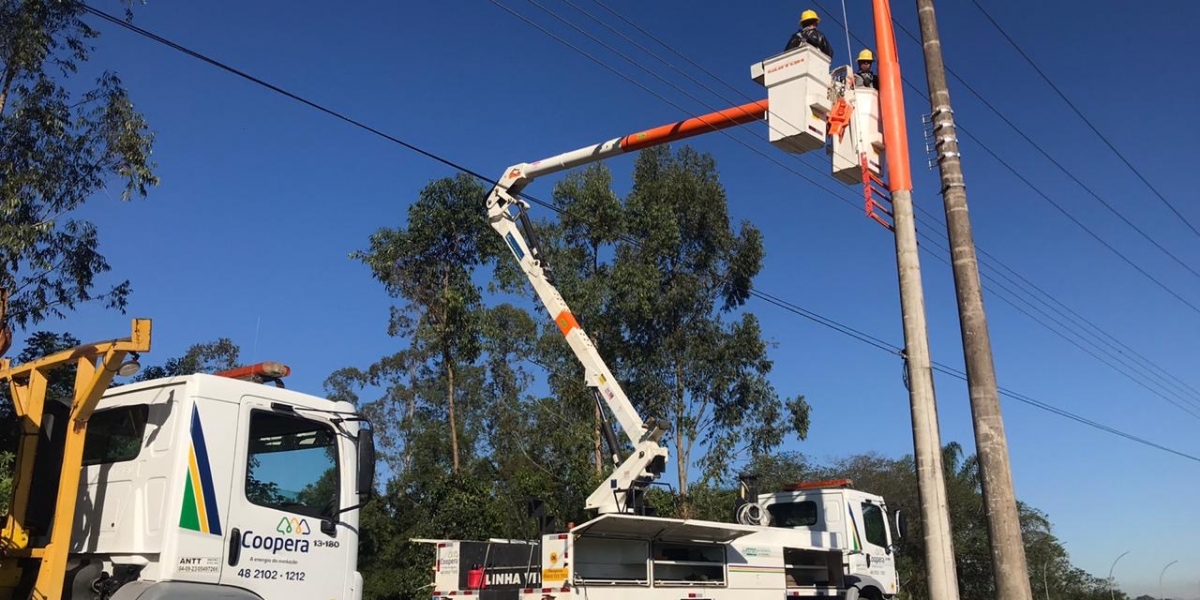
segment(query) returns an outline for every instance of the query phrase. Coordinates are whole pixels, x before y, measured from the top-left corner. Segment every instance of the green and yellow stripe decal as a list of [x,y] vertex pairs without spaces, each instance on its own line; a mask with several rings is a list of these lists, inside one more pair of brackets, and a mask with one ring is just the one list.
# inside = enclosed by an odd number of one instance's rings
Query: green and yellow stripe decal
[[861,541],[856,519],[854,517],[854,513],[851,506],[848,501],[847,506],[847,515],[848,513],[851,527],[852,539],[853,546],[852,550],[856,552],[861,551],[862,549]]
[[216,535],[221,535],[219,510],[202,426],[197,406],[193,405],[191,424],[191,442],[188,455],[188,475],[185,479],[184,488],[184,496],[179,523],[181,528]]

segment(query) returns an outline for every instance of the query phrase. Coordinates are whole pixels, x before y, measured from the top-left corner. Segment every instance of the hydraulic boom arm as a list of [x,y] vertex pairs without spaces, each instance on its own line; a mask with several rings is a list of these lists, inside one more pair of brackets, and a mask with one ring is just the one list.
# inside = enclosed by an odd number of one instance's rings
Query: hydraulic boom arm
[[[633,511],[638,507],[643,492],[665,469],[668,451],[657,443],[667,430],[666,424],[653,419],[643,421],[585,332],[579,325],[565,301],[547,277],[546,265],[537,245],[535,233],[526,214],[528,204],[520,198],[520,192],[537,177],[598,161],[616,155],[759,120],[767,111],[767,101],[763,100],[633,134],[531,163],[523,163],[510,167],[490,193],[487,201],[488,219],[516,257],[542,303],[557,324],[575,355],[584,367],[586,382],[600,400],[607,405],[634,450],[588,499],[587,508],[604,513]],[[619,453],[618,448],[610,448],[615,458]]]

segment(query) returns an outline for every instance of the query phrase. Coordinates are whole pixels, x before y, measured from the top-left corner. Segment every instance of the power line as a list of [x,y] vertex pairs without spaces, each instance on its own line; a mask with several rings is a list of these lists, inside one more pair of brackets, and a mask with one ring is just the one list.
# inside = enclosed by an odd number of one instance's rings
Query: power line
[[[1129,354],[1136,356],[1143,368],[1149,369],[1172,381],[1171,386],[1195,398],[1200,398],[1200,390],[1167,371],[1121,341],[1059,300],[981,247],[977,249],[994,271],[997,266],[1020,279],[1023,283],[1012,282],[1033,297],[1043,296],[1067,311],[1074,316],[1065,318],[1076,323],[1082,322],[1098,334],[1097,339],[1123,356]],[[1134,262],[1051,198],[964,126],[959,124],[957,130],[975,143],[1049,204],[1141,274],[1184,304],[1196,311],[1195,306]],[[1007,124],[1033,145],[1037,145],[1031,139],[976,90],[952,70],[948,68],[948,72]],[[917,44],[921,41],[900,22],[892,22]],[[909,80],[904,78],[904,83],[921,97],[927,99],[925,92]],[[916,209],[931,219],[940,226],[945,227],[939,218],[918,205]],[[1047,154],[1047,157],[1088,191],[1092,191]],[[1049,303],[1039,300],[1056,312],[1062,312]],[[863,43],[856,35],[855,40]],[[1031,292],[1030,287],[1038,293]]]
[[[1094,358],[1154,394],[1160,397],[1193,417],[1200,419],[1200,414],[1196,413],[1193,408],[1181,404],[1133,376],[1109,360],[1084,347],[1078,342],[1066,336],[1061,332],[1013,303],[1017,310]],[[531,4],[595,42],[669,86],[681,93],[707,106],[711,111],[716,109],[679,86],[647,68],[630,57],[541,4],[536,0],[528,0]],[[649,92],[650,90],[634,80],[626,74],[592,56],[576,46],[565,41],[511,8],[504,5],[497,0],[488,0],[549,36],[599,64],[610,71],[635,84]],[[594,16],[569,0],[564,0],[569,4],[595,21],[599,22],[609,30],[632,42],[629,38]],[[635,46],[650,54],[665,64],[670,64],[647,49],[643,45],[633,42]],[[666,99],[654,92],[650,92],[660,99],[671,104],[681,111],[687,112],[683,107]],[[707,90],[721,97],[721,96],[706,86],[702,86]],[[837,194],[823,187],[831,193],[840,198]],[[731,102],[729,99],[722,97],[725,102]],[[1112,355],[1101,348],[1105,354]],[[1185,403],[1189,399],[1181,398]],[[1191,400],[1200,404],[1200,400]],[[1090,342],[1080,336],[1086,343]],[[816,183],[806,177],[809,182]],[[1123,359],[1117,358],[1118,363]],[[1141,370],[1134,367],[1135,371]],[[1144,377],[1144,373],[1138,373]]]
[[126,21],[92,7],[82,2],[80,4],[84,10],[108,22],[136,33],[215,67],[273,91],[325,114],[364,130],[442,164],[486,181],[495,181],[454,162],[395,137],[362,122],[300,96],[224,63],[187,48]]
[[[1200,315],[1200,306],[1194,304],[1132,260],[1035,185],[1008,162],[1001,157],[966,127],[960,124],[956,126],[957,131],[969,138],[995,160],[1069,220],[1140,274],[1196,313]],[[946,71],[957,80],[1016,132],[1093,197],[1107,207],[1179,264],[1200,278],[1200,273],[1194,270],[1143,231],[1138,228],[1070,172],[1034,141],[948,66]],[[901,23],[893,18],[893,24],[917,44],[921,44],[920,39]],[[903,82],[917,93],[919,97],[928,100],[926,92],[905,77]],[[855,35],[853,39],[866,46],[866,43]],[[830,12],[817,0],[813,1],[824,10]],[[843,26],[848,27],[831,16],[831,20]]]
[[[977,249],[993,267],[998,266],[1002,269],[1011,273],[1021,279],[1024,283],[1014,282],[1012,283],[1056,312],[1062,313],[1057,308],[1040,298],[1027,288],[1031,287],[1041,294],[1070,312],[1076,318],[1064,317],[1073,322],[1084,320],[1091,328],[1101,334],[1100,342],[1113,349],[1113,342],[1120,346],[1123,350],[1114,348],[1120,354],[1125,355],[1126,351],[1136,356],[1151,369],[1174,381],[1171,387],[1180,388],[1186,388],[1185,393],[1200,399],[1200,391],[1171,374],[1120,341],[1090,321],[1044,290],[1037,286],[999,259],[982,248]],[[687,62],[690,66],[744,98],[749,99],[749,96],[723,79],[661,39],[607,4],[602,0],[591,0],[596,4],[621,21],[655,42],[676,56]],[[1089,228],[1035,187],[1027,180],[1022,177],[1022,180],[1068,217],[1095,237],[1100,242],[1141,272],[1139,267],[1093,232]],[[1021,177],[1019,173],[965,128],[960,126],[960,131],[981,146],[999,162],[1015,174]],[[637,47],[653,57],[660,62],[685,75],[689,80],[696,81],[695,79],[643,45],[633,42]],[[918,206],[917,210],[924,214],[932,220],[934,224],[943,228],[946,226],[936,216]],[[707,91],[721,98],[726,102],[733,102],[704,84],[699,84]],[[905,79],[905,83],[925,99],[924,92],[909,80]],[[601,22],[607,29],[616,33],[625,39],[630,38],[606,23]],[[564,0],[594,20],[600,21],[589,13],[578,7],[570,0]],[[818,186],[823,190],[838,197],[837,193],[824,186]],[[818,168],[801,160],[801,163],[816,171],[821,172]],[[1162,284],[1143,270],[1142,273],[1157,283]],[[1013,280],[997,270],[998,275],[1011,281]],[[853,36],[856,41],[864,43],[859,37]],[[940,237],[945,238],[945,234],[941,232]],[[1141,364],[1140,368],[1148,368]],[[1168,288],[1167,292],[1174,292]],[[846,27],[847,33],[850,28]],[[832,19],[837,22],[836,18]],[[1047,326],[1039,321],[1042,325]]]
[[[681,113],[696,116],[682,106],[594,56],[525,16],[497,0],[488,1],[546,35],[573,50],[577,53],[649,94],[679,110]],[[756,154],[799,177],[813,185],[830,193],[838,200],[858,210],[859,206],[834,192],[815,180],[792,168],[776,158],[753,146],[724,129],[717,129],[713,129]],[[584,31],[534,0],[526,0],[548,14],[574,28],[624,59],[682,93],[715,111],[715,109],[642,65],[614,48]]]
[[[699,82],[685,72],[681,71],[668,61],[664,59],[656,53],[630,38],[615,28],[599,19],[570,0],[563,0],[568,4],[580,11],[594,21],[598,22],[607,29],[633,44],[640,49],[653,57],[660,62],[683,74],[690,80],[698,84],[709,92],[719,97],[724,101],[731,104],[733,101],[715,91],[710,87]],[[1061,332],[1045,322],[1022,309],[1014,304],[1014,308],[1028,317],[1036,323],[1042,326],[1076,346],[1094,358],[1113,369],[1122,375],[1131,379],[1140,386],[1144,387],[1156,395],[1163,396],[1160,392],[1149,387],[1140,380],[1135,378],[1118,366],[1088,349],[1081,346],[1079,342],[1067,337]],[[743,97],[748,97],[727,83],[721,78],[713,74],[666,44],[651,33],[642,28],[619,13],[610,8],[600,0],[592,0],[597,4],[604,8],[626,23],[686,60],[699,70],[704,72],[712,78],[722,83]],[[1125,361],[1124,357],[1117,357],[1107,350],[1096,345],[1096,343],[1077,333],[1073,332],[1087,343],[1098,349],[1105,354],[1119,362]],[[1147,376],[1144,365],[1137,365],[1132,367],[1139,375],[1148,379],[1152,379],[1159,376],[1153,373]],[[688,93],[677,86],[652,72],[652,75],[683,93],[702,103],[703,101]],[[1055,307],[1041,300],[1035,295],[1031,293],[1017,282],[1012,282],[1036,300],[1045,304],[1052,310],[1058,312]],[[1180,398],[1185,401],[1200,402],[1200,393],[1192,389],[1191,392],[1196,396],[1193,398]],[[1070,330],[1074,328],[1070,325],[1066,325],[1056,318],[1046,315],[1060,326]],[[618,52],[620,56],[629,62],[635,64],[648,72],[650,71],[625,55]],[[1169,398],[1163,397],[1169,402],[1188,412],[1194,416],[1199,416],[1194,413],[1190,412],[1188,408],[1183,407]],[[838,197],[838,194],[821,185],[822,189]],[[985,272],[985,277],[994,282],[993,285],[1004,285],[990,278]],[[815,170],[819,170],[815,167],[802,161],[803,164]],[[1000,264],[1007,270],[1012,271],[1012,269],[1006,265]],[[1102,339],[1101,343],[1111,347],[1111,345]],[[561,21],[566,21],[557,15],[553,15]],[[594,40],[596,39],[585,32],[583,33]],[[1000,273],[1001,276],[1010,281],[1012,280]],[[612,50],[611,46],[604,44],[606,48]],[[993,261],[1000,262],[989,254]],[[1008,293],[1012,294],[1014,292],[1005,288]],[[581,29],[572,25],[578,32]],[[1046,314],[1040,309],[1035,309],[1044,314]],[[1118,354],[1125,354],[1118,350]],[[1126,364],[1126,368],[1130,368],[1130,365]],[[930,214],[922,210],[926,215]],[[1189,394],[1185,390],[1183,394]],[[933,222],[937,223],[936,217]],[[1168,393],[1175,393],[1168,390]],[[1007,301],[1006,297],[1002,299]],[[1156,382],[1155,385],[1161,385]]]
[[[489,1],[543,33],[565,45],[585,57],[667,103],[686,113],[686,109],[654,92],[632,78],[567,41],[509,7],[496,0]],[[703,104],[707,105],[704,101],[656,73],[650,70],[643,65],[571,22],[541,4],[536,0],[526,0],[544,12],[612,52],[631,64],[636,66],[677,91]],[[1200,418],[1200,414],[1155,390],[1110,362],[1094,353],[1014,304],[1013,307],[1044,327],[1063,338],[1098,360],[1152,393],[1161,397],[1165,400],[1193,417]],[[640,49],[654,57],[659,61],[678,71],[674,66],[640,44],[632,41],[629,37],[621,33],[569,0],[564,0],[568,4],[621,37],[632,43]],[[721,98],[726,102],[732,102],[707,86],[700,84],[706,90]],[[819,186],[840,199],[841,197],[823,186]],[[594,0],[598,4],[606,8],[608,7],[598,0]],[[808,182],[816,184],[811,179],[804,177]],[[694,78],[688,76],[689,79],[695,82]],[[710,74],[715,79],[721,79]],[[646,30],[638,28],[643,32]],[[663,43],[655,38],[661,44]],[[774,304],[779,304],[769,301]]]
[[1066,104],[1137,177],[1170,211],[1196,235],[1200,238],[1200,230],[1181,213],[1127,158],[1065,94],[992,16],[978,0],[973,0],[973,3],[989,22]]
[[[1154,448],[1200,463],[1200,457],[1175,450],[1151,441],[1105,425],[1043,402],[1024,394],[1000,387],[998,392],[1002,395],[1026,404],[1071,420],[1150,447]],[[933,369],[966,382],[966,374],[959,370],[947,367],[939,363],[934,363]]]
[[1039,286],[1003,263],[993,258],[984,249],[979,249],[980,253],[987,257],[1023,283],[1013,282],[1032,295],[1028,290],[1032,289],[1045,298],[1054,303],[1054,305],[1047,304],[1056,312],[1071,321],[1092,331],[1094,336],[1122,355],[1134,357],[1143,365],[1157,372],[1163,377],[1172,381],[1174,387],[1200,398],[1200,390],[1167,371],[1139,352],[1122,342],[1106,330],[1059,300]]
[[[1200,308],[1144,269],[1076,217],[1068,210],[1035,185],[976,136],[965,127],[959,125],[956,129],[974,142],[1027,186],[1069,220],[1146,278],[1195,312],[1200,313]],[[1050,162],[1101,204],[1161,251],[1194,275],[1200,278],[1200,272],[1190,267],[1151,236],[1132,222],[1064,166],[1005,115],[999,109],[954,71],[947,66],[947,72],[960,83],[991,111]],[[898,21],[893,21],[898,28],[917,44],[921,43],[915,34]],[[907,84],[927,99],[926,93],[907,80]]]
[[[1162,392],[1151,387],[1110,360],[1083,346],[1080,342],[1073,339],[1020,306],[1015,301],[1000,293],[1001,290],[1013,296],[1047,319],[1061,327],[1067,328],[1062,321],[1022,298],[1005,285],[997,281],[986,273],[982,273],[982,277],[992,282],[991,292],[1000,300],[1056,335],[1151,393],[1161,398],[1192,417],[1200,420],[1200,412],[1196,412],[1200,405],[1200,401],[1192,398],[1182,397],[1179,393],[1168,390],[1176,399],[1169,397]],[[948,266],[952,266],[949,258],[931,252],[926,249],[927,253]],[[1099,350],[1120,363],[1121,358],[1113,357],[1109,351]],[[924,234],[919,234],[932,243],[936,242]],[[935,245],[940,250],[949,254],[948,250]],[[1160,382],[1154,384],[1166,389]],[[1091,343],[1077,334],[1086,343]],[[1129,364],[1123,365],[1128,370]],[[1144,373],[1138,373],[1144,377]]]
[[[1003,270],[993,268],[982,273],[990,282],[996,276],[1016,287],[1070,324],[1061,326],[1070,330],[1082,339],[1086,339],[1083,334],[1097,341],[1088,343],[1098,349],[1101,344],[1108,349],[1103,351],[1114,358],[1113,353],[1119,355],[1126,361],[1135,364],[1143,375],[1148,373],[1168,386],[1196,401],[1200,401],[1200,391],[1162,368],[1068,306],[1017,272],[1001,262],[995,261]],[[986,251],[980,250],[981,255],[992,257]]]
[[[383,132],[334,110],[318,104],[216,60],[177,44],[141,28],[85,4],[81,4],[86,11],[104,20],[164,45],[322,112],[440,163],[487,182],[494,184],[493,180],[457,163]],[[904,357],[903,349],[866,333],[767,293],[754,290],[755,295],[776,306],[897,356]],[[1024,403],[1129,440],[1200,463],[1200,457],[1184,453],[1107,426],[1037,400],[1030,397],[1001,388],[1000,393]],[[965,375],[957,369],[935,362],[933,369],[965,380]],[[526,196],[540,205],[557,210],[552,204]]]

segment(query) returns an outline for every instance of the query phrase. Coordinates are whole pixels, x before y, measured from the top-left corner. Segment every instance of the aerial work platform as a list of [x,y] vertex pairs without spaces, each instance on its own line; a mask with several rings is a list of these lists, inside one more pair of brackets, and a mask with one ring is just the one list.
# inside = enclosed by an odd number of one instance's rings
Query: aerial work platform
[[830,132],[830,152],[832,163],[832,174],[838,180],[848,184],[859,184],[863,182],[863,166],[876,176],[881,176],[884,145],[879,109],[879,95],[877,90],[869,87],[856,87],[852,85],[854,77],[849,78],[851,85],[845,89],[843,99],[849,108],[848,126],[836,132],[832,126]]
[[833,105],[831,94],[830,58],[814,48],[806,45],[774,56],[750,66],[752,78],[768,89],[769,108],[768,113],[769,141],[781,150],[798,154],[825,147],[828,117]]

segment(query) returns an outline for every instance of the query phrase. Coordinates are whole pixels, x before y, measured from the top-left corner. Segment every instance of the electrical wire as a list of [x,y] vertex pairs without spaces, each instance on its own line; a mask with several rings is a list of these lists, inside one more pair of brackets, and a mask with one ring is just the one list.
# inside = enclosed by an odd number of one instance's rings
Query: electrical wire
[[[680,105],[633,78],[592,55],[586,51],[497,0],[488,1],[551,38],[573,50],[582,56],[683,113],[693,117],[697,116]],[[837,200],[852,207],[856,210],[860,209],[858,204],[847,199],[830,190],[822,184],[787,165],[778,159],[753,146],[724,129],[712,129],[767,160],[799,177],[813,185],[834,195]],[[534,0],[526,0],[535,6],[593,39],[632,64],[644,70],[675,89],[715,110],[712,106],[707,104],[646,68],[636,61],[607,44],[597,39]]]
[[[85,4],[80,4],[86,11],[108,22],[164,45],[229,73],[273,91],[403,147],[423,156],[494,185],[495,181],[457,163],[360,122],[332,109],[328,108],[211,58],[177,44],[132,24]],[[866,333],[767,293],[754,290],[755,295],[776,306],[899,357],[904,357],[903,349]],[[1016,393],[1001,387],[998,392],[1007,397],[1051,413],[1146,446],[1200,463],[1200,457],[1184,453],[1099,423],[1025,395]],[[965,374],[958,370],[934,361],[933,370],[965,380]],[[541,206],[556,209],[553,204],[527,197]]]
[[[1200,272],[1188,264],[1164,246],[1155,238],[1137,225],[1080,178],[1068,169],[1048,151],[1017,126],[993,104],[960,76],[948,68],[947,72],[952,76],[982,103],[1021,137],[1032,146],[1047,160],[1111,213],[1169,258],[1194,276],[1200,279]],[[1066,216],[1094,237],[1098,236],[1062,207],[1047,197],[1046,200]],[[915,35],[898,22],[896,26],[919,44]],[[982,145],[978,138],[967,135]]]
[[[1013,274],[1025,283],[1012,282],[1035,299],[1040,294],[1069,312],[1074,317],[1064,317],[1073,322],[1082,321],[1099,334],[1098,341],[1123,355],[1131,354],[1140,360],[1139,369],[1148,369],[1172,381],[1171,387],[1181,390],[1196,399],[1200,399],[1200,391],[1146,358],[1038,286],[983,248],[977,245],[977,250],[984,258],[981,262],[1006,279],[1012,280],[998,271],[996,267]],[[704,74],[745,99],[752,99],[748,95],[691,58],[610,6],[602,0],[591,1],[619,20],[653,41],[684,61],[694,69]],[[961,124],[957,128],[967,137],[983,148],[1004,166],[1060,211],[1133,267],[1162,287],[1166,287],[1105,241],[1037,188],[1008,163],[1003,160]],[[656,53],[642,45],[605,23],[601,22],[606,28],[632,43],[652,57],[700,85],[704,89],[728,103],[734,102],[715,91],[711,87],[699,82],[689,74],[679,69]],[[915,205],[918,212],[923,214],[939,227],[945,230],[945,224],[936,216],[919,206]],[[924,91],[906,78],[903,82],[924,99],[929,100]],[[1056,312],[1062,312],[1045,300],[1038,300]],[[817,187],[835,196],[839,194],[822,185]],[[820,172],[819,167],[800,161],[811,169]],[[917,215],[918,221],[928,225],[928,221]],[[599,20],[586,11],[580,10],[594,20]],[[574,7],[572,0],[563,0]],[[855,36],[855,40],[866,45],[862,40]],[[849,33],[845,23],[839,23]],[[1031,292],[1029,288],[1035,289],[1037,293]],[[1175,295],[1168,287],[1167,292]],[[946,239],[944,232],[940,238]],[[904,30],[911,37],[912,33]]]
[[[669,62],[643,45],[637,42],[632,40],[621,32],[599,19],[570,0],[563,1],[580,11],[594,21],[598,22],[607,29],[633,44],[640,49],[653,57],[660,62],[668,66],[684,75],[690,80],[700,85],[707,91],[719,97],[724,101],[731,104],[733,101],[715,91],[710,87],[701,83],[686,73],[681,71]],[[1162,396],[1160,392],[1149,387],[1140,380],[1135,378],[1125,371],[1119,366],[1100,356],[1088,349],[1083,347],[1077,342],[1069,338],[1064,336],[1064,334],[1045,322],[1023,310],[1018,305],[1013,307],[1032,319],[1036,323],[1048,329],[1053,333],[1062,337],[1088,354],[1102,363],[1112,368],[1117,372],[1126,377],[1132,378],[1140,386],[1145,387],[1153,393]],[[599,0],[593,0],[598,4],[610,12],[621,18],[627,23],[643,32],[646,35],[650,37],[660,44],[671,49],[675,54],[688,58],[668,46],[650,33],[641,28],[604,4]],[[1144,372],[1146,368],[1140,364],[1132,368],[1139,373],[1137,374],[1150,380],[1162,378],[1154,372],[1148,374]],[[1096,347],[1102,352],[1113,358],[1119,362],[1125,360],[1120,357],[1112,356],[1112,353],[1107,349],[1098,347],[1096,343],[1089,340],[1084,336],[1079,336],[1087,343]],[[1190,391],[1193,396],[1192,398],[1181,398],[1184,402],[1191,401],[1200,405],[1200,394],[1193,389],[1182,391],[1186,395]],[[703,101],[688,93],[677,86],[654,73],[650,72],[660,80],[674,87],[678,91],[687,95],[698,101],[703,103]],[[723,83],[726,83],[722,79],[703,69],[703,67],[692,63],[701,70],[706,72],[711,77]],[[1065,325],[1057,319],[1053,319],[1059,326],[1070,330],[1071,326]],[[634,61],[625,55],[617,53],[629,62],[634,63]],[[821,188],[837,197],[837,193],[827,188]],[[725,85],[746,98],[746,96],[729,85]],[[1112,346],[1105,340],[1101,340],[1100,343],[1106,346]],[[1180,405],[1168,398],[1163,397],[1169,402],[1178,406]],[[808,167],[820,171],[814,166],[801,162]],[[1036,295],[1034,295],[1027,290],[1023,290],[1034,298],[1038,299]],[[1178,386],[1168,382],[1168,387],[1173,387],[1178,389]],[[1053,310],[1053,306],[1039,299],[1040,302],[1046,304]],[[990,280],[996,281],[988,276],[985,271],[984,276]],[[1168,393],[1178,396],[1174,391],[1168,390]],[[649,72],[649,70],[639,64],[639,67]],[[1179,407],[1186,412],[1190,409],[1183,407]],[[1007,265],[1003,265],[1005,269],[1011,270]],[[612,50],[611,46],[605,45],[605,47]],[[563,20],[560,16],[554,15],[561,20]],[[595,37],[589,35],[594,41]],[[1123,355],[1123,352],[1117,351],[1118,353]],[[1010,289],[1007,293],[1013,293]],[[934,222],[938,223],[935,217]],[[1021,286],[1014,282],[1014,285]],[[1076,332],[1075,335],[1081,335]],[[1155,385],[1161,385],[1156,382]],[[1196,416],[1194,413],[1188,413]],[[927,216],[928,212],[924,211]],[[577,31],[580,29],[575,27]],[[1130,366],[1126,365],[1127,369]],[[997,283],[994,285],[1001,285]],[[1039,310],[1039,312],[1044,312]]]
[[[1200,464],[1200,456],[1181,452],[1151,441],[1069,412],[1024,394],[1013,391],[1001,386],[997,389],[1001,395],[1076,422],[1126,439],[1153,448],[1196,462]],[[960,370],[947,367],[939,363],[934,363],[933,369],[937,371],[963,381],[967,381],[967,375]]]
[[[1103,344],[1126,356],[1131,355],[1138,359],[1140,369],[1148,369],[1171,381],[1171,387],[1178,389],[1194,398],[1200,398],[1200,390],[1167,371],[1075,311],[983,248],[977,245],[977,251],[985,258],[982,262],[991,266],[994,271],[997,266],[1019,278],[1023,283],[1013,283],[1035,298],[1040,294],[1069,312],[1073,317],[1066,317],[1073,322],[1082,322],[1097,333],[1097,339]],[[1126,256],[1034,184],[1007,161],[1002,158],[989,146],[971,132],[966,126],[956,123],[956,129],[973,142],[1044,200],[1142,275],[1184,304],[1195,310],[1195,306]],[[948,72],[1007,124],[1030,142],[1035,143],[984,97],[948,67]],[[916,204],[916,209],[942,228],[946,226],[939,218]],[[928,100],[926,93],[910,80],[904,78],[904,83],[922,98]],[[895,25],[917,44],[921,41],[901,23],[894,21]],[[1053,310],[1062,312],[1047,302],[1041,301]],[[918,221],[924,221],[918,214]],[[1057,166],[1065,171],[1065,167]]]
[[[996,278],[1002,279],[1058,316],[1045,315],[1090,345],[1119,361],[1126,361],[1133,364],[1143,377],[1156,379],[1162,385],[1186,396],[1191,402],[1200,403],[1200,391],[1166,371],[1102,329],[1016,272],[1009,269],[1009,273],[991,268],[980,273],[990,283],[986,289],[990,290],[995,286],[1004,286]],[[1022,297],[1005,286],[1005,290],[1017,297]],[[1031,289],[1047,297],[1049,302],[1035,294]],[[1027,298],[1020,298],[1032,307],[1032,303]],[[1038,312],[1045,314],[1042,309],[1037,308]]]
[[[1185,298],[1179,293],[1132,260],[1035,185],[1018,170],[1000,156],[966,127],[956,123],[956,130],[975,143],[996,161],[1065,217],[1144,277],[1199,315],[1200,307]],[[1195,275],[1200,276],[1200,272],[1193,269],[1126,218],[1056,160],[1014,123],[950,68],[946,66],[946,71],[958,81],[1004,122],[1070,178],[1085,189],[1091,196],[1136,230],[1145,238],[1175,261]],[[920,39],[899,21],[893,19],[893,24],[917,44],[921,45]],[[904,82],[922,98],[928,101],[927,92],[905,77]],[[818,0],[813,1],[827,11]],[[865,44],[861,39],[855,37],[856,41]]]
[[[1016,294],[1009,288],[1003,284],[991,279],[993,286],[991,290],[995,297],[1077,348],[1153,394],[1161,398],[1192,417],[1200,420],[1200,401],[1182,396],[1177,392],[1166,390],[1176,398],[1175,400],[1127,372],[1128,365],[1123,368],[1109,359],[1101,356],[1070,337],[1017,304],[1018,300],[1024,302],[1032,309],[1060,327],[1064,327],[1061,321]],[[922,248],[931,256],[948,266],[953,266],[950,259]],[[928,236],[918,233],[920,237],[925,237],[928,241],[933,242]],[[1120,362],[1119,358],[1114,357],[1108,352],[1100,350]],[[1017,300],[1011,299],[1000,290],[1015,297]],[[938,248],[948,255],[948,249]],[[1155,384],[1166,389],[1160,382]],[[983,277],[988,280],[986,272]]]
[[978,0],[972,2],[990,23],[1033,69],[1086,125],[1136,176],[1170,211],[1196,235],[1200,238],[1200,230],[1181,213],[1128,159],[1097,127],[1092,121],[1085,116],[1075,103],[1070,100],[1058,86],[1036,63],[992,16]]
[[[687,113],[686,109],[656,93],[632,78],[567,41],[497,0],[488,0],[541,32],[565,45],[608,70],[682,111]],[[547,8],[536,0],[526,0],[531,4],[635,66],[639,68],[679,92],[707,106],[711,111],[715,108],[661,76],[612,46]],[[1108,360],[1101,357],[1014,304],[1014,308],[1099,361],[1193,417],[1200,419],[1200,415],[1187,406],[1176,401],[1149,386]],[[599,21],[596,17],[569,0],[564,1],[595,21]],[[655,57],[659,61],[671,66],[669,62],[646,49],[643,45],[633,42],[639,48]],[[603,26],[629,41],[629,38],[602,21]],[[710,92],[716,94],[710,87],[702,86]],[[840,195],[830,191],[834,195],[840,199]],[[812,179],[804,178],[812,184]],[[723,98],[727,103],[732,101]],[[1192,400],[1199,404],[1200,400]]]

